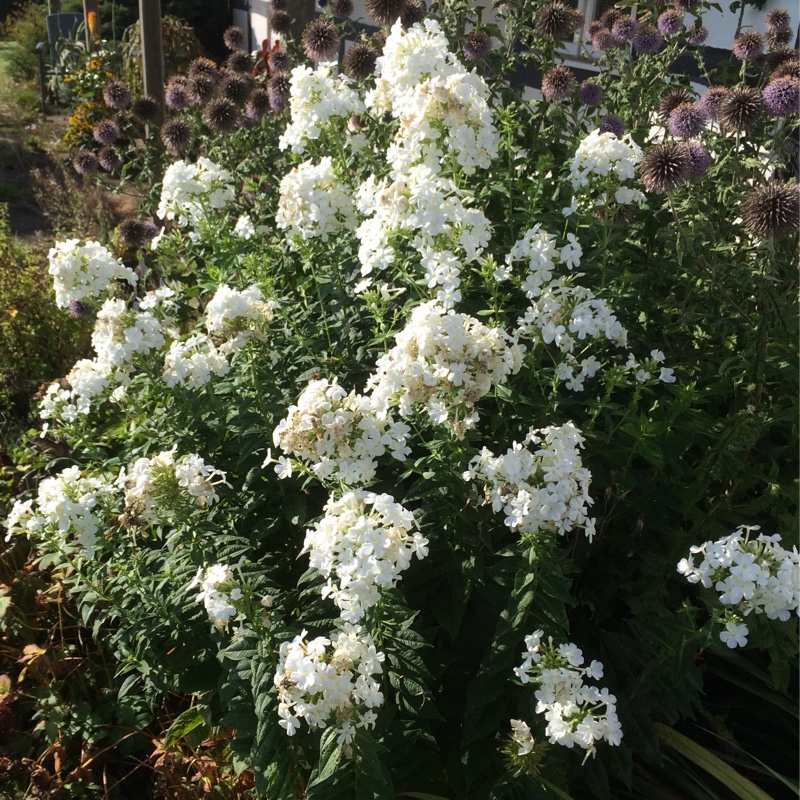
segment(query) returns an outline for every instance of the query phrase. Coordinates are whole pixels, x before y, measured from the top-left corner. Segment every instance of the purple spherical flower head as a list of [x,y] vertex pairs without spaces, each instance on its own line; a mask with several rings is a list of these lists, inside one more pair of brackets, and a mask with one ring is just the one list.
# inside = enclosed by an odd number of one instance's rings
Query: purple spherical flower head
[[720,105],[727,96],[729,91],[725,86],[711,86],[703,95],[699,101],[701,106],[710,119],[717,119],[718,111]]
[[791,19],[788,11],[784,8],[776,8],[768,12],[765,18],[765,29],[768,34],[773,35],[781,34],[791,30]]
[[662,48],[664,44],[664,40],[658,31],[653,26],[643,26],[634,37],[632,41],[632,45],[634,50],[641,55],[652,55],[658,53]]
[[622,119],[615,115],[609,114],[602,118],[597,129],[602,133],[612,133],[619,138],[624,134],[625,129],[625,125]]
[[734,41],[732,51],[734,56],[741,61],[748,61],[756,59],[762,55],[764,51],[764,40],[759,32],[752,30],[746,30],[739,34]]
[[97,143],[105,146],[113,144],[119,138],[120,134],[119,127],[115,121],[111,120],[102,120],[95,125],[93,132],[93,137]]
[[92,310],[91,305],[85,302],[77,300],[71,300],[69,306],[69,312],[75,319],[84,318],[90,314]]
[[699,135],[703,130],[708,119],[708,115],[699,103],[682,103],[670,112],[668,119],[668,127],[673,136],[682,139],[690,139]]
[[80,175],[87,175],[96,171],[99,166],[98,158],[90,151],[82,149],[73,157],[72,162],[74,168]]
[[127,87],[118,81],[112,81],[103,88],[103,96],[105,104],[112,109],[118,110],[127,106],[131,100],[131,93]]
[[578,92],[578,96],[581,102],[587,105],[592,106],[599,104],[603,98],[603,90],[600,85],[591,81],[584,81],[579,88]]
[[636,19],[630,16],[626,16],[614,23],[611,32],[614,38],[621,42],[628,42],[635,36],[638,31],[639,25]]
[[712,158],[705,146],[696,140],[690,140],[682,143],[681,147],[689,160],[689,170],[688,175],[690,179],[696,179],[704,175],[712,163]]
[[541,91],[544,98],[551,101],[558,101],[563,100],[571,96],[575,88],[576,82],[576,77],[574,72],[569,68],[563,65],[557,65],[546,72],[543,77],[541,87]]
[[491,38],[484,30],[479,30],[471,33],[467,36],[462,46],[462,50],[467,60],[476,61],[484,58],[492,51]]
[[702,25],[698,27],[693,27],[689,29],[687,38],[690,43],[694,45],[701,45],[708,39],[709,32],[706,26]]
[[673,8],[665,11],[657,18],[657,27],[660,33],[664,36],[674,36],[683,30],[684,16],[682,12],[677,9]]
[[789,75],[772,80],[763,90],[763,96],[764,104],[770,113],[779,117],[787,117],[798,112],[800,108],[800,80],[795,77]]
[[99,163],[103,170],[110,172],[114,171],[122,166],[123,162],[117,150],[111,145],[101,148],[97,155]]
[[165,91],[165,101],[168,108],[176,111],[184,109],[188,104],[187,92],[185,83],[176,83],[170,82]]

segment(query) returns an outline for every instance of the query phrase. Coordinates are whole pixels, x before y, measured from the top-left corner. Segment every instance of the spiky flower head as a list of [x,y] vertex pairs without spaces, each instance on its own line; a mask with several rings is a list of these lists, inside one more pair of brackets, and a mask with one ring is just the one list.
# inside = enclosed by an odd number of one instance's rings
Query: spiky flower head
[[406,5],[406,0],[365,0],[365,9],[372,19],[381,25],[390,25],[403,15]]
[[729,93],[729,88],[722,86],[711,86],[703,95],[700,100],[700,104],[710,119],[717,119],[720,105]]
[[118,110],[127,106],[131,101],[131,94],[129,90],[125,85],[118,81],[111,81],[103,88],[103,96],[105,104],[112,109]]
[[329,17],[319,17],[308,23],[305,28],[302,35],[302,42],[305,53],[310,58],[320,61],[332,60],[337,55],[340,45],[340,37],[335,23]]
[[285,50],[272,50],[269,55],[267,61],[270,71],[273,72],[289,71],[292,66],[292,59],[289,53]]
[[263,117],[270,109],[269,93],[264,87],[256,87],[251,94],[247,106],[248,115],[256,119]]
[[404,28],[407,29],[418,23],[423,21],[426,17],[427,11],[425,4],[422,0],[406,0],[406,4],[401,16],[401,22]]
[[736,131],[750,131],[757,125],[764,111],[764,105],[759,91],[753,87],[737,86],[729,90],[728,94],[718,106],[718,117],[721,123]]
[[281,112],[287,104],[291,94],[291,75],[287,72],[276,72],[270,79],[267,85],[270,107],[276,114]]
[[625,16],[629,16],[625,12],[612,6],[604,11],[600,16],[599,20],[604,27],[611,30],[615,24],[621,20]]
[[223,32],[223,42],[228,49],[234,51],[241,51],[245,50],[245,45],[246,39],[244,31],[239,26],[230,26]]
[[72,317],[77,319],[84,318],[91,314],[92,310],[92,306],[90,304],[83,301],[72,299],[69,304],[69,312]]
[[702,45],[707,40],[709,33],[708,29],[704,24],[699,26],[694,26],[688,29],[687,39],[691,45]]
[[777,78],[788,76],[800,78],[800,58],[795,58],[786,61],[774,70],[772,77]]
[[208,76],[216,80],[219,75],[219,68],[215,62],[205,57],[198,57],[189,63],[188,74],[190,79],[200,75]]
[[603,100],[603,90],[601,86],[593,81],[585,80],[581,84],[578,90],[578,96],[581,102],[590,106],[598,105]]
[[292,16],[284,9],[278,9],[273,11],[273,12],[269,19],[270,29],[276,34],[281,35],[285,35],[290,32],[293,20]]
[[227,72],[239,73],[248,75],[252,72],[253,64],[251,57],[248,53],[241,51],[235,51],[230,54],[226,60],[225,64]]
[[620,43],[607,28],[603,27],[596,31],[590,40],[591,45],[600,51],[607,51],[618,47]]
[[642,55],[652,55],[658,53],[662,48],[664,44],[664,40],[656,28],[650,25],[643,25],[639,30],[632,40],[633,49],[638,53]]
[[477,30],[468,34],[462,46],[462,50],[466,60],[475,61],[485,58],[490,53],[492,48],[490,36],[483,30]]
[[661,119],[666,123],[673,110],[682,104],[693,102],[695,98],[692,92],[684,88],[678,88],[669,91],[659,99],[658,113]]
[[123,161],[118,152],[113,146],[107,146],[100,149],[97,155],[98,161],[102,169],[108,172],[112,172],[122,167]]
[[111,145],[120,137],[120,131],[119,127],[115,121],[108,119],[100,121],[96,124],[93,130],[93,138],[98,144],[105,145]]
[[203,116],[205,122],[214,132],[230,132],[234,130],[238,127],[239,119],[239,114],[234,104],[230,101],[221,97],[213,100],[206,107]]
[[657,27],[659,32],[664,36],[674,36],[684,29],[684,15],[678,8],[671,8],[663,12],[657,19]]
[[81,175],[88,175],[98,170],[99,162],[95,154],[88,150],[82,149],[73,157],[72,162],[74,169]]
[[732,51],[734,56],[741,61],[750,61],[756,59],[762,55],[764,51],[764,40],[760,33],[754,30],[745,30],[738,35],[734,41]]
[[342,18],[348,18],[352,15],[354,8],[353,0],[334,0],[331,4],[331,12],[336,16]]
[[612,133],[619,138],[624,134],[625,128],[625,124],[621,118],[612,114],[606,114],[600,121],[598,127],[599,133]]
[[287,11],[289,4],[289,0],[271,0],[271,2],[273,13],[281,11]]
[[165,92],[165,102],[168,108],[176,111],[184,109],[188,105],[187,88],[187,81],[180,76],[182,80],[171,79],[167,85]]
[[754,189],[741,205],[741,214],[745,227],[754,235],[761,238],[777,237],[796,232],[800,226],[800,185],[775,182]]
[[638,21],[634,17],[626,15],[615,22],[611,30],[612,36],[617,40],[623,43],[631,41],[638,31],[639,27]]
[[226,72],[222,80],[219,90],[220,95],[234,104],[243,104],[248,98],[253,88],[253,80],[250,76],[243,73],[231,72]]
[[644,156],[640,165],[641,177],[646,188],[650,191],[660,193],[673,191],[684,183],[689,177],[691,166],[689,158],[681,144],[670,142],[656,145]]
[[688,175],[689,179],[697,179],[706,173],[712,162],[712,158],[706,147],[701,143],[696,140],[689,140],[680,144],[689,161],[689,170]]
[[152,96],[144,95],[134,100],[131,108],[131,112],[136,119],[143,123],[148,123],[152,122],[157,118],[158,112],[158,103]]
[[559,0],[549,3],[537,13],[535,20],[535,29],[543,36],[551,40],[559,41],[569,38],[573,32],[575,21],[575,10]]
[[791,32],[791,18],[787,9],[783,8],[774,8],[768,12],[765,18],[765,29],[768,34],[774,35],[783,33],[787,31]]
[[787,117],[800,111],[800,79],[788,75],[773,80],[763,89],[763,96],[764,104],[769,112],[778,117]]
[[192,105],[199,106],[205,105],[214,95],[216,91],[217,82],[216,78],[206,74],[197,74],[189,79],[186,90],[187,98]]
[[557,65],[546,72],[543,77],[541,87],[542,94],[545,99],[553,101],[559,101],[568,98],[573,92],[577,82],[575,74],[571,69],[563,65]]
[[699,4],[699,0],[674,0],[674,5],[679,9],[684,12],[692,12],[696,9]]
[[130,218],[123,221],[117,229],[120,240],[125,245],[132,248],[138,248],[142,247],[154,238],[158,233],[158,227],[152,222]]
[[343,60],[343,67],[347,76],[355,80],[361,80],[367,77],[373,73],[378,55],[378,51],[369,45],[361,42],[357,42],[350,47]]
[[797,58],[799,53],[795,49],[784,46],[780,46],[770,50],[767,54],[765,60],[765,69],[774,76],[774,72],[783,65]]
[[162,141],[167,149],[172,152],[179,153],[184,151],[191,145],[194,135],[194,131],[192,125],[184,119],[180,118],[175,118],[165,122],[160,131]]
[[671,133],[674,137],[682,139],[690,139],[696,137],[703,131],[708,120],[708,116],[700,104],[695,102],[682,103],[672,110],[668,119],[668,126]]

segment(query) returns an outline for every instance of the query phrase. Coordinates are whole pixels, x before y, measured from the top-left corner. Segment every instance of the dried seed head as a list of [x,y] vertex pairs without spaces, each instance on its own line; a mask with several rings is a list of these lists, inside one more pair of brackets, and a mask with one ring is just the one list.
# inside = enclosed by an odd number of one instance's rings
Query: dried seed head
[[369,76],[373,73],[378,55],[378,51],[374,48],[364,43],[358,42],[351,46],[345,55],[343,62],[343,67],[346,74],[351,78],[355,80],[361,80]]
[[736,131],[750,131],[757,125],[763,114],[764,106],[760,93],[755,88],[743,86],[737,86],[729,90],[728,94],[718,106],[718,117],[721,123]]
[[742,203],[741,214],[745,227],[756,236],[763,238],[783,236],[797,231],[800,226],[800,186],[778,182],[756,188]]
[[162,141],[168,150],[177,153],[183,152],[190,146],[193,140],[194,134],[193,128],[189,122],[181,118],[177,118],[166,121],[160,131]]
[[325,61],[333,59],[337,55],[340,44],[340,37],[335,23],[329,18],[320,17],[308,23],[303,32],[302,37],[303,48],[308,57],[319,61]]
[[239,119],[239,114],[234,104],[225,98],[217,98],[206,106],[203,116],[205,122],[214,132],[230,132],[234,130],[238,127]]
[[253,80],[250,76],[243,73],[229,72],[224,75],[219,91],[221,96],[235,104],[242,104],[248,99],[253,88]]
[[158,105],[155,99],[150,96],[145,95],[136,99],[131,106],[131,110],[134,117],[142,123],[150,123],[154,121],[158,114]]
[[691,168],[690,160],[681,144],[671,142],[654,146],[644,157],[640,165],[641,177],[645,186],[649,191],[661,193],[673,191],[684,183],[689,177]]

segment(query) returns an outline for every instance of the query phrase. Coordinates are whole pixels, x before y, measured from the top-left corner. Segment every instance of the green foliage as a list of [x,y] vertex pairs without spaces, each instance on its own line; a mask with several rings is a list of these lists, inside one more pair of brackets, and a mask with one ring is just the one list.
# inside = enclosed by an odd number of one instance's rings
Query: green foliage
[[[19,79],[33,79],[38,73],[38,62],[34,47],[40,42],[47,42],[47,29],[46,25],[47,5],[37,0],[31,0],[10,14],[3,23],[2,35],[17,45],[4,56],[12,76]],[[45,63],[49,62],[49,50],[45,47]]]

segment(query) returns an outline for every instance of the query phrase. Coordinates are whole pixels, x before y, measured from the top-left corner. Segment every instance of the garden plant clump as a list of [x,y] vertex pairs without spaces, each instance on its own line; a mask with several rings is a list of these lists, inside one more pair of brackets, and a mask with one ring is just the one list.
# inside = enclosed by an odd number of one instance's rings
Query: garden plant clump
[[[75,237],[56,242],[49,256],[58,306],[94,316],[93,353],[40,393],[38,432],[61,453],[22,482],[6,516],[10,551],[30,545],[33,559],[70,598],[112,667],[115,702],[144,710],[130,730],[154,732],[161,775],[182,755],[222,743],[203,779],[224,797],[308,798],[717,797],[718,781],[742,798],[791,786],[793,724],[791,693],[796,680],[800,569],[797,547],[797,300],[798,215],[796,50],[778,60],[783,17],[771,16],[762,59],[754,36],[736,41],[737,68],[706,71],[701,36],[705,2],[686,10],[648,4],[606,11],[582,44],[603,69],[583,85],[562,60],[577,14],[559,2],[498,4],[491,25],[468,3],[450,0],[426,14],[421,3],[369,1],[367,7],[381,31],[360,34],[364,58],[335,62],[350,6],[333,2],[303,32],[251,57],[234,28],[225,32],[226,62],[198,58],[167,82],[168,113],[160,131],[116,74],[102,87],[103,116],[75,168],[115,146],[124,182],[141,175],[141,212],[105,243]],[[700,98],[670,66],[680,55],[697,61],[712,88]],[[44,754],[81,736],[54,717],[37,731]],[[508,78],[532,65],[543,72],[542,100],[530,101]],[[290,5],[272,0],[276,26],[291,30]],[[725,716],[744,704],[748,726]]]

